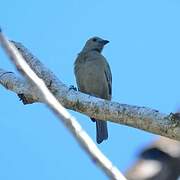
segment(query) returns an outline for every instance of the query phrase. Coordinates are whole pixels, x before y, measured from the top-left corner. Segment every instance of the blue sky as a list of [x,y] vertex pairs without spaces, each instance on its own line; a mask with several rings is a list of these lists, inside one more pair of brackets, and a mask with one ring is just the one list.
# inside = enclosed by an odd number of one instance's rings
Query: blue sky
[[[88,38],[95,35],[109,40],[110,42],[103,51],[104,55],[108,60],[112,70],[113,80],[113,101],[129,104],[142,106],[146,106],[160,110],[161,112],[168,113],[177,110],[180,105],[180,86],[179,79],[180,73],[179,69],[180,65],[180,26],[179,22],[180,14],[180,2],[177,0],[149,0],[145,1],[141,0],[114,0],[110,1],[104,0],[95,1],[71,0],[32,1],[13,0],[15,1],[6,0],[1,3],[0,18],[1,26],[10,39],[21,42],[28,48],[67,85],[75,84],[75,80],[73,72],[73,62]],[[71,135],[48,109],[43,104],[24,105],[20,102],[14,93],[6,90],[0,86],[0,112],[1,116],[0,125],[0,140],[1,144],[0,153],[0,179],[7,180],[30,180],[32,179],[37,180],[42,179],[47,180],[72,179],[107,179],[101,171],[95,167],[88,157],[81,149]],[[98,146],[119,168],[123,172],[135,161],[140,150],[146,145],[153,141],[157,136],[136,129],[123,126],[112,123],[108,123],[109,131],[109,140]],[[79,121],[94,140],[95,138],[95,125],[84,115],[70,111]],[[0,48],[0,67],[8,70],[15,71],[13,66]]]

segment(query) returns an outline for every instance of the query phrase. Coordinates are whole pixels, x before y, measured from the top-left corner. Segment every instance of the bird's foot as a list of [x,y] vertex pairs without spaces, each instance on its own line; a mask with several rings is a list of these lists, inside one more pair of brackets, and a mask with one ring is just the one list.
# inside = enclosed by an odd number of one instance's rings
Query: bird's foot
[[96,122],[96,119],[94,118],[89,118],[94,122]]
[[70,85],[69,90],[72,90],[77,91],[77,89],[74,85]]

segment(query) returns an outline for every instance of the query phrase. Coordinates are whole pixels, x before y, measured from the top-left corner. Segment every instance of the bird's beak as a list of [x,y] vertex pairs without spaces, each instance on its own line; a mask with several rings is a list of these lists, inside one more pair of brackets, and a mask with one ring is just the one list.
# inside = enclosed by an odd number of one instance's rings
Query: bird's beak
[[108,40],[104,40],[101,42],[105,45],[110,42]]

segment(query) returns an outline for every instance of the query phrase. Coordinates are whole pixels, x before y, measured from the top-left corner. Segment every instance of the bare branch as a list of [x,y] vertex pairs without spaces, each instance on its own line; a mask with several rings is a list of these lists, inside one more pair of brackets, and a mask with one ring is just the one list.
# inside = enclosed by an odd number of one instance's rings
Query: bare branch
[[0,68],[0,84],[4,86],[5,88],[10,90],[16,93],[19,97],[22,96],[22,98],[21,98],[25,104],[30,104],[36,102],[41,102],[42,100],[37,96],[36,92],[36,88],[33,86],[27,81],[23,79],[16,76],[13,72],[9,72],[4,70]]
[[[111,102],[97,98],[78,92],[71,90],[65,85],[48,69],[33,55],[20,43],[14,42],[13,43],[18,49],[26,61],[30,66],[38,75],[41,79],[42,78],[48,87],[62,105],[67,108],[80,112],[92,117],[103,120],[108,120],[116,123],[123,124],[137,128],[174,139],[176,140],[180,140],[180,119],[172,114],[169,115],[161,113],[156,110],[151,109],[146,107],[133,106],[119,103],[115,102]],[[12,73],[7,73],[2,76],[0,75],[0,82],[5,88],[9,83],[8,89],[16,93],[23,92],[25,97],[32,97],[30,103],[42,101],[35,91],[28,87],[28,83],[23,82]],[[1,75],[7,71],[0,71]],[[6,76],[6,80],[1,80],[5,78]],[[13,80],[12,75],[14,78]]]
[[22,56],[13,44],[8,41],[4,35],[0,32],[0,41],[3,47],[4,48],[19,71],[26,76],[28,80],[32,82],[39,92],[40,96],[49,107],[49,108],[53,110],[56,114],[62,121],[74,136],[75,138],[78,142],[88,154],[103,170],[110,178],[117,180],[126,180],[126,179],[120,172],[101,152],[85,131],[84,131],[80,125],[68,112],[58,101],[48,89],[42,79],[37,76],[30,67],[25,61]]

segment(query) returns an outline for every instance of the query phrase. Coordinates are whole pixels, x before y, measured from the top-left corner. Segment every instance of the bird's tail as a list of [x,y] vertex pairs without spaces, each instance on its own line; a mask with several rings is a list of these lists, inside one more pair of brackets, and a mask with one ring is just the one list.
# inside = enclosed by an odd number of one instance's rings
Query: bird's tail
[[93,118],[90,118],[94,121],[96,121],[96,140],[99,145],[103,140],[104,140],[108,139],[108,135],[107,122],[106,121],[98,120],[97,120]]

